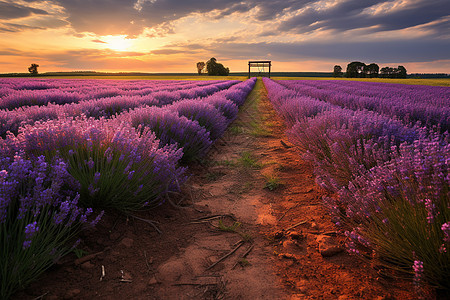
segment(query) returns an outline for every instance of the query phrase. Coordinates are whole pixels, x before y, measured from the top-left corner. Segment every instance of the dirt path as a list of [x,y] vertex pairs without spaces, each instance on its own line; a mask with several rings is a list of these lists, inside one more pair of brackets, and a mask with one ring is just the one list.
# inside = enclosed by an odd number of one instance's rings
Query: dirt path
[[[157,209],[127,219],[120,216],[107,216],[94,232],[86,233],[81,247],[88,254],[77,260],[74,254],[67,257],[28,289],[16,295],[15,299],[32,299],[44,295],[41,299],[411,299],[411,286],[394,284],[387,278],[381,278],[371,267],[345,253],[341,238],[334,235],[335,229],[321,203],[322,192],[315,184],[311,166],[302,161],[299,154],[288,142],[284,134],[285,127],[268,102],[262,82],[258,80],[257,85],[239,114],[238,118],[201,164],[191,169],[192,175],[181,195],[172,196],[172,200],[184,208],[175,208],[167,204]],[[154,220],[162,234],[140,219]]]

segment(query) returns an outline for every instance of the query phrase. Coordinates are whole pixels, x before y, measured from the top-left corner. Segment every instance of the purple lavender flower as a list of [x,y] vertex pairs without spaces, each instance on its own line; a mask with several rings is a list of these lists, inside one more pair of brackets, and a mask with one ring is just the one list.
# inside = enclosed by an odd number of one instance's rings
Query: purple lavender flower
[[80,223],[85,224],[87,223],[87,218],[93,213],[93,209],[91,208],[87,208],[85,213],[80,216]]
[[59,225],[63,223],[67,217],[69,213],[71,208],[70,205],[70,201],[62,201],[59,208],[59,212],[56,214],[54,216],[53,222],[57,225]]
[[429,199],[425,199],[424,201],[426,210],[427,212],[427,222],[432,224],[435,218],[436,211],[436,207],[434,203]]
[[420,286],[422,281],[424,271],[423,262],[419,260],[416,259],[412,267],[415,274],[414,277],[414,283],[416,286]]
[[90,224],[91,227],[95,227],[96,225],[101,219],[104,214],[104,213],[103,209],[100,213]]
[[176,112],[181,116],[185,116],[187,118],[191,120],[196,121],[208,131],[210,132],[210,136],[212,140],[214,140],[222,136],[225,131],[227,127],[227,119],[212,105],[208,103],[195,100],[183,100],[175,103],[167,107]]
[[444,241],[446,242],[450,242],[450,222],[446,222],[448,223],[444,223],[441,227],[442,232],[443,230],[444,236]]
[[100,179],[101,175],[101,174],[100,172],[96,172],[94,175],[94,184],[97,184]]
[[23,249],[26,249],[30,247],[31,245],[31,240],[35,234],[39,231],[39,228],[36,221],[34,221],[34,222],[27,225],[26,224],[25,231],[25,240],[23,243]]
[[128,114],[123,116],[124,119],[128,119],[134,127],[141,131],[147,128],[153,132],[160,141],[160,146],[171,145],[176,145],[183,150],[183,160],[189,162],[201,157],[205,155],[212,143],[209,132],[196,121],[190,120],[184,116],[180,116],[175,112],[166,108],[149,107],[145,108],[140,108],[133,111]]

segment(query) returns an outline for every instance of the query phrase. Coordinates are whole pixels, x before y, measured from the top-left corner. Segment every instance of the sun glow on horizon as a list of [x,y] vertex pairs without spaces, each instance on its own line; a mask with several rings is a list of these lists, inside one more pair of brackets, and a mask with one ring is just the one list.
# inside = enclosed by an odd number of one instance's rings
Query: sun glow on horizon
[[125,35],[119,35],[117,36],[108,36],[102,37],[101,41],[104,41],[106,48],[117,51],[128,51],[133,45],[133,41],[132,39],[128,39]]

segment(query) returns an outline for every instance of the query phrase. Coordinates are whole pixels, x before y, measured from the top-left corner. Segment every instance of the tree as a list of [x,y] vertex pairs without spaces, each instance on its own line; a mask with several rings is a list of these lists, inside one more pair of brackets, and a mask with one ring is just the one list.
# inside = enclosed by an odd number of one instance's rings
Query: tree
[[342,72],[342,67],[338,65],[335,65],[333,71],[333,77],[342,77],[343,73]]
[[208,75],[213,76],[218,76],[216,75],[223,76],[228,76],[229,72],[230,72],[229,68],[225,68],[222,64],[218,63],[217,62],[216,58],[212,57],[211,59],[206,62],[206,67],[208,74]]
[[394,69],[391,67],[384,67],[380,69],[380,73],[379,76],[383,78],[392,78],[394,73]]
[[372,63],[368,65],[364,68],[364,70],[366,77],[375,78],[373,77],[378,77],[379,73],[379,66],[377,64],[373,63]]
[[389,67],[383,67],[380,71],[380,77],[385,78],[406,78],[407,76],[407,72],[404,66],[398,66],[397,68]]
[[197,65],[198,74],[201,75],[202,72],[205,66],[205,63],[203,62],[198,62]]
[[347,65],[346,76],[346,77],[353,78],[358,78],[365,77],[364,69],[366,66],[365,64],[361,62],[355,61],[356,62],[352,62]]
[[406,78],[407,76],[407,72],[405,67],[403,66],[398,66],[397,71],[398,69],[398,77],[396,78]]
[[34,62],[28,69],[28,70],[32,75],[36,75],[38,74],[38,70],[36,69],[40,66],[38,64],[34,64]]

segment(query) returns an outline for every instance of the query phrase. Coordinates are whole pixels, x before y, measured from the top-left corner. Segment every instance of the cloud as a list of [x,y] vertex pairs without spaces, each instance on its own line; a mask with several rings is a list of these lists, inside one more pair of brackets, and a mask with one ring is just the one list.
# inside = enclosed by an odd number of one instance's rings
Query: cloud
[[[211,43],[203,48],[208,54],[225,60],[240,59],[248,60],[255,59],[267,59],[269,56],[272,60],[283,61],[293,61],[317,59],[322,59],[342,61],[352,61],[359,60],[369,62],[382,62],[386,63],[403,62],[427,62],[450,59],[450,55],[448,51],[450,48],[450,41],[446,40],[432,39],[424,40],[405,40],[377,41],[365,42],[356,40],[352,41],[329,42],[325,41],[317,42],[318,41],[284,43],[278,42],[242,43],[235,42],[225,43]],[[186,51],[191,51],[190,47],[187,43],[186,45],[179,45],[178,49]]]
[[19,18],[27,17],[33,14],[40,15],[48,15],[47,11],[40,9],[38,9],[8,2],[6,2],[0,1],[0,19],[7,20]]
[[[200,0],[61,0],[36,1],[27,1],[36,6],[41,3],[41,7],[59,6],[64,14],[60,19],[69,22],[76,33],[93,33],[97,35],[115,35],[124,34],[134,38],[146,29],[156,29],[148,36],[157,37],[173,33],[171,23],[184,17],[197,14],[201,15],[210,14],[211,20],[224,18],[235,13],[247,14],[245,19],[255,21],[255,27],[262,24],[273,32],[276,28],[279,33],[288,32],[300,34],[313,32],[317,30],[331,30],[337,32],[343,32],[355,29],[366,28],[371,32],[397,30],[427,24],[431,24],[427,29],[441,34],[444,28],[442,23],[432,23],[449,16],[450,4],[448,0],[330,0],[317,1],[309,0],[215,0],[208,1]],[[48,11],[8,2],[0,2],[0,18],[6,19],[24,17],[33,14],[48,15]]]
[[100,43],[106,44],[108,43],[99,39],[94,39],[90,41],[93,41],[91,42]]
[[192,14],[202,14],[216,12],[216,18],[221,18],[236,13],[244,13],[256,8],[256,18],[261,21],[275,19],[285,13],[294,11],[306,4],[315,2],[311,0],[249,0],[245,1],[239,0],[213,0],[209,1],[199,0],[127,0],[52,0],[57,4],[64,8],[68,20],[77,32],[90,32],[99,35],[113,35],[126,34],[130,36],[136,36],[143,32],[145,28],[151,28],[164,25]]
[[[152,54],[159,55],[164,55],[179,54],[186,53],[187,49],[176,49],[167,48],[163,49],[160,49],[151,51]],[[193,50],[189,50],[187,51],[191,51]]]
[[278,29],[281,31],[290,31],[298,33],[307,33],[318,29],[327,30],[333,30],[339,32],[355,29],[366,28],[370,28],[370,32],[399,30],[429,23],[449,15],[450,7],[450,2],[447,0],[419,0],[389,1],[371,0],[364,1],[356,0],[349,0],[347,1],[341,1],[334,5],[327,8],[321,8],[310,6],[298,14],[289,18],[281,23]]
[[[260,59],[269,59],[287,64],[302,61],[347,61],[360,60],[366,62],[413,62],[418,65],[437,60],[450,61],[448,51],[450,44],[450,1],[445,0],[259,0],[33,0],[0,0],[0,45],[0,54],[42,60],[48,62],[55,60],[55,65],[78,69],[78,64],[85,66],[92,62],[91,70],[117,59],[128,69],[126,63],[135,60],[134,67],[160,57],[161,61],[184,64],[191,59],[207,59],[213,56],[222,61]],[[105,49],[92,50],[86,49],[64,51],[68,47],[79,48],[90,47],[107,48],[107,38],[102,35],[125,35],[135,39],[133,51],[146,48],[146,52],[124,52]],[[19,48],[34,37],[36,54],[20,53],[4,47]],[[46,42],[47,37],[60,51],[44,57],[41,50],[49,46]],[[41,29],[54,29],[47,32],[33,32]],[[57,44],[60,37],[64,43]],[[37,35],[43,40],[36,40]]]
[[42,30],[46,28],[33,26],[19,24],[9,23],[0,23],[0,32],[8,32],[13,33],[22,31],[27,30],[41,29]]
[[[143,60],[137,59],[133,56],[144,56],[149,53],[129,52],[123,52],[106,49],[101,50],[97,49],[81,49],[77,50],[55,51],[37,54],[35,53],[27,55],[29,58],[39,62],[41,69],[58,70],[93,70],[100,71],[104,70],[117,71],[133,71],[156,72],[165,69],[170,69],[173,71],[179,70],[180,65],[186,64],[185,59],[172,59],[164,60],[156,59]],[[187,61],[188,64],[193,62]]]
[[12,56],[23,55],[23,51],[17,50],[18,49],[9,48],[5,48],[1,50],[0,51],[0,56]]

